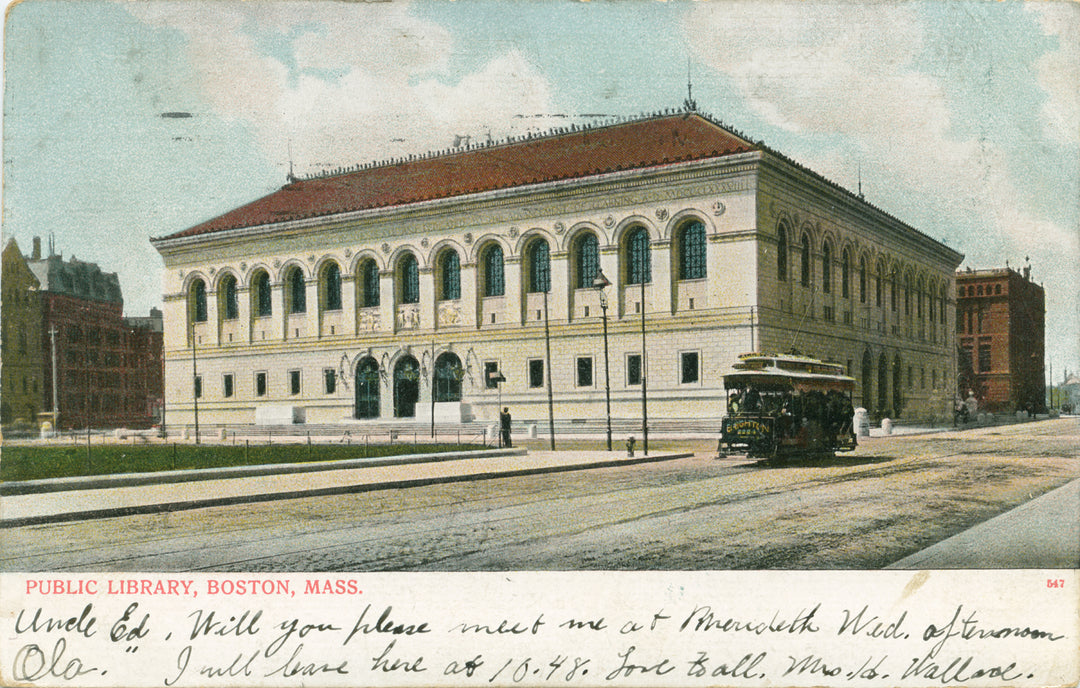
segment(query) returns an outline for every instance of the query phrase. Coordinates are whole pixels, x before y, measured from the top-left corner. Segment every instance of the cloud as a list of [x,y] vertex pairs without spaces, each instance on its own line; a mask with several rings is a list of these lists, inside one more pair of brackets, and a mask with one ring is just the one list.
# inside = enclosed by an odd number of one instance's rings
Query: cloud
[[543,74],[512,48],[461,77],[451,76],[448,66],[453,47],[452,36],[441,27],[410,15],[407,3],[251,2],[130,2],[130,11],[142,21],[183,32],[200,92],[216,116],[244,121],[255,130],[263,152],[272,160],[284,161],[290,148],[299,173],[451,146],[457,135],[472,135],[474,140],[490,131],[495,138],[516,132],[514,114],[550,111],[551,89]]
[[1038,83],[1048,97],[1041,110],[1041,115],[1045,129],[1051,139],[1063,144],[1080,145],[1080,64],[1080,4],[1073,2],[1025,3],[1025,8],[1036,15],[1045,35],[1057,38],[1058,48],[1046,53],[1038,61]]
[[[976,219],[976,231],[992,231],[1018,245],[1030,244],[1033,231],[1076,254],[1076,233],[1038,216],[1009,174],[1009,158],[993,141],[956,136],[948,94],[957,87],[918,69],[913,61],[925,47],[924,27],[916,5],[900,4],[745,3],[700,3],[688,16],[684,26],[697,58],[731,78],[750,108],[776,126],[795,133],[837,135],[855,156],[885,171],[904,185],[906,194],[928,199],[948,199],[941,214],[960,212]],[[812,150],[807,143],[805,163],[830,178],[850,179],[851,154],[845,160],[835,151]],[[1067,105],[1065,82],[1051,81]],[[1057,24],[1065,24],[1058,14],[1048,13]],[[1076,79],[1070,81],[1073,108]],[[1054,111],[1067,118],[1060,106]]]

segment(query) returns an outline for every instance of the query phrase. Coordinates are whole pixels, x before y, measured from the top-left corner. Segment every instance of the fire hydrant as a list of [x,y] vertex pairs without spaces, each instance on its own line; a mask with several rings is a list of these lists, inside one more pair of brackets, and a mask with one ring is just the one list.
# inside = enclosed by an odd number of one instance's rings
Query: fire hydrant
[[632,435],[626,441],[627,458],[633,458],[636,440]]

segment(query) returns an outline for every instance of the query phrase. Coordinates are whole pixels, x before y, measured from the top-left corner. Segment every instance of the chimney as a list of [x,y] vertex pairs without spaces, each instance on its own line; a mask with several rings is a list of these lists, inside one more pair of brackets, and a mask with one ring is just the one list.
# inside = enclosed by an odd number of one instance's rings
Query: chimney
[[41,259],[41,240],[39,236],[34,236],[32,244],[32,252],[31,259],[36,261]]
[[1030,281],[1031,267],[1028,265],[1029,266],[1025,266],[1023,270],[1024,279]]

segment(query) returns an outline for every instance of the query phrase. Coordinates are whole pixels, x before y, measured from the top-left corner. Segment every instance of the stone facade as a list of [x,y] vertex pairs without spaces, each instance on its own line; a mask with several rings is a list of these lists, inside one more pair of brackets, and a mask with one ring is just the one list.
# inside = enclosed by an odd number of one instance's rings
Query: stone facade
[[[591,285],[599,270],[612,282],[606,291],[612,417],[640,419],[642,376],[647,386],[650,419],[717,419],[723,412],[722,375],[742,352],[791,350],[846,363],[875,412],[902,417],[944,416],[954,392],[953,274],[961,256],[819,176],[697,114],[687,113],[377,165],[290,183],[272,195],[194,228],[153,240],[166,264],[164,301],[167,415],[171,424],[193,422],[193,391],[198,386],[200,423],[245,424],[280,415],[274,408],[309,423],[362,423],[369,419],[496,419],[500,390],[486,381],[494,368],[506,376],[500,394],[516,420],[547,419],[548,345],[555,418],[594,421],[604,418],[605,382],[602,295]],[[413,186],[376,197],[371,190],[391,178],[411,180]],[[503,171],[488,168],[508,159],[529,162]],[[878,278],[889,301],[874,301]],[[535,178],[516,169],[543,170]]]

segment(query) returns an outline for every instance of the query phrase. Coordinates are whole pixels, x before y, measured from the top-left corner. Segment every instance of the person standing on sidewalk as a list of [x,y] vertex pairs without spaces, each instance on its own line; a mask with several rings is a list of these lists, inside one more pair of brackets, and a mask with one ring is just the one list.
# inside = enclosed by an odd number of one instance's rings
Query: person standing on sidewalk
[[502,447],[512,447],[511,436],[511,415],[509,412],[508,407],[504,407],[500,416],[501,441]]

